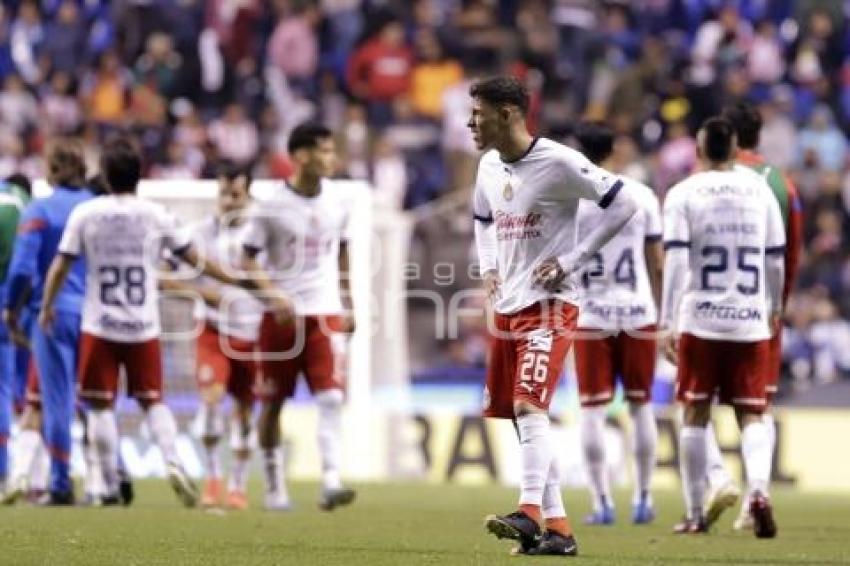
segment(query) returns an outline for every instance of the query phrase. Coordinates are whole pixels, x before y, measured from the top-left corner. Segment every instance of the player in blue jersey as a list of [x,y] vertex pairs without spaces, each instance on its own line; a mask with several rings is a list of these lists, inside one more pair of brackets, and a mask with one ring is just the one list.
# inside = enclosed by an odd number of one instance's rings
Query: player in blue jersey
[[[71,424],[74,416],[77,356],[81,320],[80,316],[85,290],[85,263],[77,261],[55,302],[56,320],[49,333],[34,325],[30,337],[40,386],[44,420],[43,433],[51,458],[51,467],[48,504],[66,505],[74,503],[73,486],[70,478]],[[77,205],[92,198],[92,194],[85,187],[85,163],[81,145],[74,140],[60,139],[51,143],[47,151],[48,181],[55,191],[50,197],[34,201],[23,211],[8,276],[8,291],[4,305],[9,312],[22,303],[24,294],[30,289],[29,305],[40,305],[47,271],[57,252],[58,245],[69,215]],[[7,502],[23,494],[23,486],[16,482],[6,495]]]

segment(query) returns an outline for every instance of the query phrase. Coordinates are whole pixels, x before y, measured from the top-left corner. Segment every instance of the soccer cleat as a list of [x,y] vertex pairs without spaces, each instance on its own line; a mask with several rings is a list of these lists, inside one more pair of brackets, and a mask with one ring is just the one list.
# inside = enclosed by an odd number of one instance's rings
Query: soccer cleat
[[285,512],[292,511],[294,507],[288,496],[273,492],[271,493],[267,493],[265,497],[264,506],[265,510],[275,512]]
[[198,490],[194,483],[181,466],[170,462],[167,466],[167,473],[169,481],[176,495],[185,507],[193,507],[197,504],[198,498]]
[[57,492],[50,491],[44,494],[38,504],[42,506],[71,506],[75,505],[75,497],[73,491]]
[[739,515],[735,520],[733,524],[733,529],[737,531],[750,531],[754,529],[754,521],[748,506],[748,507],[742,509],[741,513]]
[[488,532],[494,535],[499,539],[505,538],[518,541],[520,545],[520,553],[527,553],[539,544],[542,534],[540,526],[535,520],[522,511],[517,511],[503,516],[495,515],[490,515],[485,518],[485,527]]
[[120,505],[122,502],[120,496],[117,494],[113,494],[111,495],[105,495],[100,498],[101,505],[105,507],[109,507],[116,506]]
[[613,525],[615,522],[615,513],[614,508],[609,505],[603,505],[601,508],[586,516],[584,520],[584,525],[594,525],[598,526],[605,525]]
[[750,507],[750,511],[753,521],[753,530],[757,538],[774,538],[777,533],[777,527],[773,515],[772,506],[768,498],[760,492],[756,491],[751,496]]
[[208,478],[205,480],[201,499],[201,507],[215,507],[220,505],[223,493],[223,483],[221,479],[217,478]]
[[318,505],[320,509],[326,511],[332,511],[337,507],[351,504],[356,499],[356,491],[350,488],[343,487],[335,489],[323,489]]
[[700,518],[699,520],[686,519],[675,525],[673,529],[673,534],[703,534],[708,532],[708,527],[704,518]]
[[7,490],[3,494],[0,502],[5,505],[12,505],[14,504],[26,496],[28,492],[27,485],[27,481],[25,477],[20,477],[12,480]]
[[717,522],[724,511],[736,505],[741,495],[741,491],[734,482],[728,481],[713,491],[706,501],[705,525],[709,528]]
[[638,525],[650,524],[655,520],[655,512],[653,506],[645,499],[633,506],[632,515],[632,520],[633,524]]
[[547,556],[551,555],[564,556],[576,556],[578,552],[576,540],[572,534],[566,536],[560,533],[550,530],[546,530],[540,540],[538,545],[528,550],[526,554],[534,556]]
[[236,490],[232,490],[227,494],[226,505],[227,508],[233,510],[244,510],[248,508],[248,500],[247,495],[244,491]]
[[122,506],[130,506],[134,499],[134,489],[132,481],[129,475],[122,470],[119,470],[119,496]]

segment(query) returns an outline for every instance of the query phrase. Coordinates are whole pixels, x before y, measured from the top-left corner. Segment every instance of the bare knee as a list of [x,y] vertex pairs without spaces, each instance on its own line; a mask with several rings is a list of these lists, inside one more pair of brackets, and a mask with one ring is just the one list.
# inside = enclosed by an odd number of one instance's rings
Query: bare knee
[[711,413],[711,407],[710,403],[690,403],[685,406],[684,417],[684,425],[694,427],[706,427],[710,419]]
[[515,417],[519,418],[525,416],[535,414],[545,414],[548,412],[543,409],[527,401],[514,401],[514,413]]

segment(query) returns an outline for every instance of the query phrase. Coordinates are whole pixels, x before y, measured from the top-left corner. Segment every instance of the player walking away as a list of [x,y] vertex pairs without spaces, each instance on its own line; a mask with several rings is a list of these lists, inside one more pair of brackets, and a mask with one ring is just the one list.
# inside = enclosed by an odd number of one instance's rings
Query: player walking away
[[[757,109],[748,103],[740,103],[724,109],[723,116],[735,126],[739,148],[735,158],[737,164],[752,169],[764,177],[777,200],[782,214],[786,238],[785,261],[785,275],[782,302],[784,310],[799,267],[799,256],[802,243],[802,210],[797,189],[786,175],[776,168],[768,165],[757,152],[762,119]],[[708,451],[708,478],[710,493],[706,506],[706,518],[709,526],[718,520],[724,510],[734,505],[741,493],[725,466],[713,428],[709,422],[706,436]],[[770,341],[770,359],[767,389],[768,410],[776,393],[781,370],[782,332],[776,332]],[[742,500],[741,511],[734,523],[735,530],[752,529],[753,521],[750,512],[750,499],[748,495]],[[775,453],[776,435],[773,417],[767,409],[762,417],[768,428],[772,454]]]
[[[657,350],[656,340],[657,304],[660,300],[662,259],[660,203],[651,188],[621,176],[622,181],[632,190],[638,203],[638,211],[620,232],[593,257],[581,275],[582,289],[578,323],[580,337],[574,344],[579,393],[582,407],[581,434],[594,512],[585,519],[585,524],[608,525],[615,522],[614,504],[608,478],[604,438],[607,405],[613,398],[618,377],[622,383],[634,428],[635,483],[632,518],[635,524],[649,523],[655,518],[650,490],[651,480],[656,458],[657,429],[651,402],[651,393]],[[610,128],[600,123],[584,123],[579,128],[577,134],[580,149],[590,161],[607,169],[615,138]],[[606,211],[584,200],[579,207],[577,229],[579,241],[592,231]]]
[[[355,326],[349,291],[348,247],[351,205],[342,188],[327,178],[335,171],[336,151],[331,131],[321,125],[303,124],[294,129],[287,145],[296,169],[291,181],[282,183],[271,200],[258,203],[252,212],[244,236],[246,264],[254,283],[261,291],[280,290],[292,298],[297,315],[293,323],[281,325],[267,312],[260,326],[259,344],[262,355],[262,410],[258,422],[259,442],[265,461],[266,490],[265,505],[268,510],[288,510],[291,506],[285,483],[280,437],[280,413],[285,400],[293,395],[299,373],[303,374],[318,406],[318,444],[322,468],[322,490],[319,503],[320,509],[329,510],[353,502],[357,493],[342,484],[340,474],[342,443],[342,409],[344,398],[344,347]],[[265,253],[262,268],[256,260],[261,251]]]
[[750,509],[754,519],[756,537],[768,538],[776,535],[776,526],[767,492],[771,457],[770,433],[761,416],[766,408],[770,366],[770,338],[778,327],[782,304],[785,239],[780,208],[763,178],[752,171],[735,168],[733,160],[736,148],[734,128],[726,119],[714,118],[705,122],[698,135],[698,150],[704,171],[688,178],[669,190],[664,207],[664,232],[666,253],[661,321],[664,328],[674,332],[664,338],[664,355],[678,366],[677,397],[684,405],[684,422],[679,439],[687,517],[673,531],[684,534],[707,532],[704,504],[707,481],[706,430],[715,391],[719,393],[720,402],[734,406],[741,432],[741,448],[751,500]]
[[[8,447],[17,379],[15,370],[17,349],[29,341],[18,336],[12,336],[5,323],[0,323],[0,493],[5,492],[8,476]],[[6,275],[11,258],[19,219],[22,211],[30,199],[30,183],[26,177],[17,176],[6,180],[0,186],[0,297],[5,294]]]
[[[561,498],[560,480],[552,449],[548,409],[577,324],[577,297],[570,278],[625,225],[637,209],[629,189],[615,176],[594,165],[579,153],[545,138],[532,138],[525,124],[529,95],[521,83],[513,78],[499,77],[476,82],[471,88],[472,113],[468,124],[479,149],[488,149],[479,162],[473,201],[476,245],[485,288],[495,311],[495,334],[491,345],[484,398],[485,417],[513,419],[519,434],[522,470],[518,511],[486,517],[485,526],[496,537],[518,540],[521,553],[573,555],[578,551]],[[605,211],[595,230],[576,243],[576,215],[580,199],[593,200]]]
[[[133,143],[120,138],[103,147],[100,168],[112,192],[82,205],[72,213],[59,247],[60,252],[49,271],[39,323],[43,329],[53,329],[55,322],[54,301],[76,258],[85,255],[87,284],[83,310],[79,368],[81,397],[89,402],[89,431],[96,446],[108,497],[115,497],[118,489],[118,431],[114,405],[120,368],[125,370],[129,394],[136,398],[145,413],[148,426],[166,462],[168,477],[179,499],[188,507],[196,503],[197,491],[179,461],[175,446],[176,423],[170,410],[162,401],[162,369],[159,338],[160,330],[156,268],[163,247],[192,265],[199,265],[198,254],[185,234],[178,233],[175,220],[160,205],[137,198],[135,194],[141,173],[140,155]],[[236,282],[212,261],[206,261],[202,270],[224,281]]]
[[[44,439],[50,455],[51,466],[48,504],[67,505],[74,503],[73,485],[70,476],[71,430],[76,401],[75,388],[80,319],[85,287],[85,266],[82,261],[69,266],[69,276],[66,284],[57,295],[55,306],[56,320],[51,332],[44,332],[36,325],[32,325],[31,340],[42,409]],[[57,252],[58,244],[70,214],[79,205],[93,197],[85,187],[85,161],[81,144],[75,140],[57,139],[47,147],[48,181],[55,191],[50,197],[33,201],[23,212],[9,276],[7,306],[10,313],[24,303],[24,296],[31,290],[30,303],[37,306],[41,300],[47,271]],[[7,496],[13,499],[23,493],[23,480],[18,478]],[[29,434],[21,439],[27,443]],[[23,448],[32,453],[30,445]]]
[[[247,480],[251,451],[251,423],[257,367],[254,357],[255,346],[263,307],[251,294],[239,287],[224,285],[207,277],[193,283],[163,279],[163,288],[197,293],[204,301],[204,326],[196,345],[197,381],[202,402],[200,413],[207,476],[205,481],[201,499],[202,506],[219,506],[225,494],[218,447],[226,427],[220,401],[229,392],[236,404],[230,431],[231,447],[233,451],[233,468],[227,488],[226,505],[232,509],[245,509],[247,505]],[[241,237],[247,205],[251,202],[250,192],[251,176],[247,170],[228,164],[222,168],[219,177],[218,212],[195,226],[191,232],[192,240],[197,245],[199,254],[233,270],[239,270],[242,252]]]

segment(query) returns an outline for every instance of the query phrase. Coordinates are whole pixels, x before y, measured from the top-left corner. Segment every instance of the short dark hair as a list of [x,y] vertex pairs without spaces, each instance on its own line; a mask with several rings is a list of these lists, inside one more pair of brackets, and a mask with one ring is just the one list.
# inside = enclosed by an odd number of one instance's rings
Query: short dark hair
[[722,116],[734,126],[736,133],[739,146],[744,149],[753,149],[757,147],[759,143],[760,133],[763,123],[762,117],[759,111],[753,104],[746,102],[739,102],[735,104],[727,106],[723,109]]
[[142,165],[140,152],[134,142],[126,137],[120,137],[108,141],[104,146],[100,159],[100,169],[109,186],[112,193],[134,193],[141,178]]
[[527,90],[523,83],[514,77],[504,76],[499,76],[481,80],[472,85],[470,89],[470,95],[474,98],[478,98],[487,103],[495,106],[508,104],[518,107],[523,114],[527,113],[529,106],[529,95]]
[[241,177],[245,177],[246,181],[246,186],[249,188],[253,180],[251,168],[246,166],[244,166],[229,160],[225,160],[220,162],[217,168],[217,177],[226,179],[228,182],[232,182]]
[[101,196],[109,193],[110,191],[109,186],[102,174],[99,173],[88,178],[86,184],[89,190],[96,196]]
[[733,140],[735,139],[735,130],[733,126],[727,119],[719,117],[709,118],[703,125],[701,129],[704,133],[704,145],[705,157],[711,161],[717,163],[729,161],[732,157]]
[[71,138],[56,138],[48,141],[46,152],[47,172],[48,182],[52,185],[76,189],[84,186],[86,175],[86,167],[83,148],[79,140]]
[[288,151],[290,155],[301,149],[312,149],[316,148],[320,140],[331,138],[333,134],[331,130],[323,125],[315,123],[305,123],[296,127],[291,133],[288,142]]
[[15,173],[6,178],[6,183],[13,185],[19,188],[24,191],[31,196],[32,192],[31,184],[31,180],[25,175],[21,173]]
[[575,136],[578,141],[580,150],[592,163],[597,164],[608,158],[613,153],[614,139],[614,134],[612,129],[605,123],[596,121],[586,121],[581,123],[576,127]]

